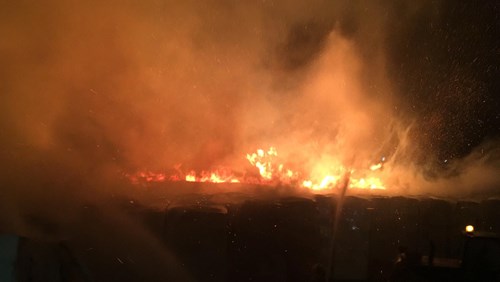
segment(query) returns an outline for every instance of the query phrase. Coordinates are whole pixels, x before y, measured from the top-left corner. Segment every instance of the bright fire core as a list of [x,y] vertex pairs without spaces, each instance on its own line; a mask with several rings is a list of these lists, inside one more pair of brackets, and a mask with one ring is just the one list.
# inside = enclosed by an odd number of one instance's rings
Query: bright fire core
[[258,149],[255,153],[247,154],[246,158],[251,166],[250,171],[243,173],[236,172],[241,171],[227,168],[220,168],[212,170],[198,172],[193,170],[181,171],[180,166],[176,168],[176,172],[171,174],[161,172],[143,171],[133,174],[125,175],[134,183],[160,182],[169,181],[203,182],[220,183],[242,183],[266,185],[286,185],[304,188],[315,191],[326,191],[336,188],[342,181],[345,176],[349,174],[349,188],[366,189],[386,189],[381,178],[377,177],[377,173],[383,168],[383,162],[375,164],[364,170],[356,170],[347,168],[341,165],[333,166],[329,166],[325,169],[321,169],[321,173],[305,172],[289,168],[279,160],[276,148],[272,147],[268,150]]

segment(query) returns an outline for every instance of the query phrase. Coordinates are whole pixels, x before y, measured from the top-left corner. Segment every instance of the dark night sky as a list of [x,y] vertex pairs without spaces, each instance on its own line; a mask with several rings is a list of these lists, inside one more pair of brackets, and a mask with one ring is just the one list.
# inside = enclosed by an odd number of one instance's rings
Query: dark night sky
[[430,137],[422,146],[437,147],[442,158],[454,158],[463,156],[485,139],[500,136],[500,15],[499,1],[446,1],[439,17],[433,19],[417,16],[413,22],[394,22],[395,40],[389,40],[391,62],[394,68],[392,74],[405,100],[407,109],[419,116],[418,133]]

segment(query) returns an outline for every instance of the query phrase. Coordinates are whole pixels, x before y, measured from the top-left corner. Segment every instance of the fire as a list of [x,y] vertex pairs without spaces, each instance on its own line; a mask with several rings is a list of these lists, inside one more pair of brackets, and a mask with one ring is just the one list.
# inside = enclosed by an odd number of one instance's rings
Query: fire
[[293,181],[297,173],[289,169],[285,169],[285,166],[277,160],[278,154],[276,148],[272,147],[266,151],[262,149],[258,149],[255,153],[249,154],[248,153],[246,157],[250,164],[258,169],[261,177],[266,181],[274,181],[278,180],[279,182],[288,184]]
[[238,183],[241,181],[235,177],[230,173],[227,172],[223,170],[216,170],[214,171],[208,172],[204,171],[197,175],[195,171],[191,171],[187,174],[185,176],[185,181],[190,182],[202,182],[223,183],[227,183],[225,182],[234,183]]
[[382,163],[377,163],[379,164],[375,164],[371,166],[370,165],[370,170],[374,171],[378,170],[382,168]]
[[336,186],[340,180],[340,176],[334,175],[327,175],[318,183],[316,183],[310,180],[305,180],[301,183],[303,187],[318,191],[332,188]]
[[371,189],[385,189],[385,188],[382,182],[379,178],[373,177],[370,177],[366,178],[360,178],[358,179],[354,178],[350,180],[350,188]]
[[196,182],[196,175],[194,171],[191,172],[185,176],[185,180],[189,182]]
[[350,170],[341,165],[331,166],[324,166],[318,165],[315,172],[307,172],[294,170],[280,161],[277,149],[271,146],[268,150],[260,149],[253,153],[246,155],[249,164],[258,171],[258,179],[251,175],[245,174],[237,176],[232,169],[222,168],[218,168],[213,170],[197,172],[193,170],[183,172],[178,166],[177,173],[168,176],[166,173],[144,172],[139,172],[132,175],[126,175],[133,183],[150,182],[176,181],[197,182],[226,183],[244,183],[274,185],[286,185],[299,187],[314,191],[327,191],[336,188],[341,182],[342,178],[347,172],[350,177],[349,188],[356,189],[365,189],[369,190],[378,189],[386,189],[382,179],[376,176],[377,172],[383,168],[383,163],[375,164],[366,169]]
[[260,173],[261,177],[267,180],[272,180],[273,176],[274,169],[272,160],[273,156],[277,156],[277,152],[275,148],[271,147],[266,153],[263,149],[258,149],[256,153],[251,154],[247,154],[246,158],[250,163],[252,165],[258,168]]

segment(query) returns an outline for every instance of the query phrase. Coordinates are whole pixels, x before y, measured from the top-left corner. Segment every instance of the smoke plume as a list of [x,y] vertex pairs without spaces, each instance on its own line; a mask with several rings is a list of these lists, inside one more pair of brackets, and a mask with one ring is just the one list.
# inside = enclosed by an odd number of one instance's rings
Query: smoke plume
[[[318,163],[338,163],[352,167],[366,167],[387,158],[384,174],[395,194],[466,195],[480,185],[493,194],[499,187],[497,142],[485,149],[484,140],[496,128],[491,115],[496,103],[490,96],[498,85],[493,83],[498,64],[490,66],[497,38],[492,35],[499,28],[479,22],[468,29],[454,19],[468,14],[467,9],[442,1],[403,1],[247,1],[53,1],[18,1],[2,4],[1,14],[0,71],[0,139],[2,202],[6,213],[13,217],[27,209],[42,209],[48,203],[57,202],[60,207],[72,206],[73,201],[94,199],[103,193],[118,193],[117,181],[123,173],[140,169],[163,170],[178,165],[194,169],[245,162],[244,155],[260,147],[275,146],[285,158],[312,171],[319,170]],[[472,41],[476,30],[489,26],[479,41],[482,53],[459,42],[463,38]],[[494,18],[495,4],[486,4],[472,13]],[[445,30],[449,20],[457,30]],[[485,129],[477,134],[477,119]]]

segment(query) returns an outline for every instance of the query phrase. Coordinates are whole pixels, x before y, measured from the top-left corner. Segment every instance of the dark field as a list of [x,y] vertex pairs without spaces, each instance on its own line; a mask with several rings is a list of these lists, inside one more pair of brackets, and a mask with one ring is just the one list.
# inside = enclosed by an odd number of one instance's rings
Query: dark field
[[[336,196],[314,196],[309,198],[284,196],[259,198],[245,196],[241,194],[228,193],[213,195],[194,194],[175,197],[175,201],[159,200],[154,204],[146,204],[136,199],[115,198],[106,204],[84,206],[76,219],[63,227],[49,224],[40,219],[34,219],[34,225],[39,221],[49,232],[64,234],[65,242],[88,276],[97,281],[322,281],[322,274],[330,260],[330,244],[337,201]],[[463,232],[465,226],[472,223],[477,231],[500,233],[500,200],[464,201],[450,201],[428,198],[380,197],[371,195],[365,197],[349,196],[345,198],[334,245],[333,276],[336,281],[387,281],[394,278],[396,259],[402,246],[410,258],[418,258],[429,255],[433,250],[436,261],[443,259],[462,259],[466,237]],[[442,279],[434,271],[424,279],[416,281],[438,281]],[[443,268],[439,275],[446,275],[447,270]]]

